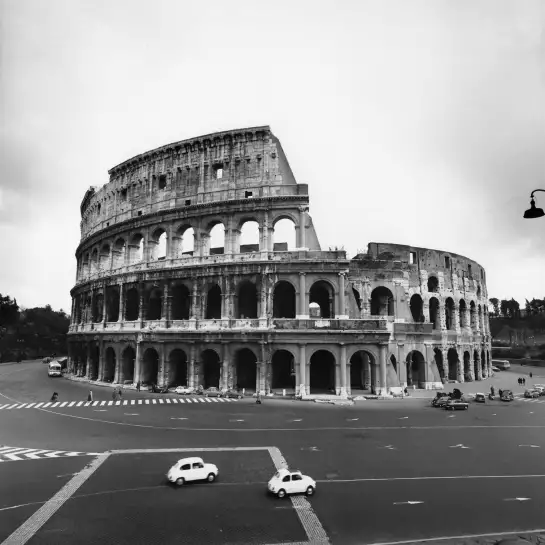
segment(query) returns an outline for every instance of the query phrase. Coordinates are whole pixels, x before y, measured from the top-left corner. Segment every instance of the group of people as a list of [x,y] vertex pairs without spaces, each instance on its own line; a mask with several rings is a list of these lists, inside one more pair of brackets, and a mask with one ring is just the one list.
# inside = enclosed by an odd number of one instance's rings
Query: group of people
[[521,385],[525,385],[525,378],[521,377],[519,378],[518,379],[518,384]]

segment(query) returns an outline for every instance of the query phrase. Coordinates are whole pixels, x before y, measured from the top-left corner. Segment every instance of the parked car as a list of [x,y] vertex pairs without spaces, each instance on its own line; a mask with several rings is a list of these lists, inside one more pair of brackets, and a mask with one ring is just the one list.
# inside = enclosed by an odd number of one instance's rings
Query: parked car
[[449,394],[444,392],[438,392],[436,396],[432,401],[432,403],[431,403],[433,407],[443,407],[444,405],[450,398]]
[[475,402],[480,403],[486,403],[486,398],[484,393],[476,393],[475,398]]
[[539,391],[541,396],[545,396],[545,385],[539,384],[535,384],[533,387],[533,389],[535,389]]
[[216,465],[208,463],[204,463],[203,459],[198,457],[191,457],[178,460],[169,470],[166,476],[169,482],[175,483],[179,486],[183,485],[187,482],[205,480],[209,482],[213,482],[217,478],[219,471]]
[[468,410],[469,406],[470,405],[466,402],[458,399],[451,399],[447,401],[447,402],[444,406],[445,410]]
[[541,396],[540,391],[537,389],[527,389],[526,391],[525,389],[524,396],[526,398],[536,398]]
[[219,397],[221,396],[221,392],[218,388],[214,387],[210,387],[207,389],[203,390],[202,394],[206,397]]
[[168,393],[168,387],[166,386],[161,388],[156,385],[157,384],[152,384],[148,390],[149,392],[156,393],[162,393],[160,394]]
[[284,498],[287,494],[304,493],[309,496],[313,495],[316,489],[316,482],[308,476],[304,475],[299,471],[291,471],[286,468],[277,471],[267,484],[268,491],[280,498]]
[[502,393],[500,399],[502,401],[513,401],[514,399],[514,395],[512,391],[510,390],[502,390]]
[[178,386],[174,389],[174,393],[181,395],[185,395],[194,394],[196,391],[194,387],[182,386]]
[[243,397],[242,393],[235,390],[230,389],[222,392],[220,392],[220,397],[241,399]]

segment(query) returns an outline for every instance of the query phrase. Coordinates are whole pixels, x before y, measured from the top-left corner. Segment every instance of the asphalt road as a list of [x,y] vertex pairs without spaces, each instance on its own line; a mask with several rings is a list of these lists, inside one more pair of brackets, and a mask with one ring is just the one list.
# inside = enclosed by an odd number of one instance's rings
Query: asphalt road
[[[19,532],[9,543],[233,543],[306,543],[313,534],[317,543],[326,534],[332,544],[364,544],[408,542],[413,540],[545,529],[545,403],[530,401],[471,403],[469,410],[452,413],[430,407],[428,400],[420,399],[363,402],[347,407],[290,401],[266,401],[259,407],[251,398],[233,402],[152,403],[162,397],[144,393],[126,392],[127,404],[0,410],[1,445],[15,449],[54,451],[52,459],[36,459],[6,460],[0,464],[0,545],[14,532]],[[0,404],[48,401],[53,388],[44,365],[38,363],[0,366]],[[316,496],[282,500],[266,495],[266,483],[279,464],[268,447],[276,447],[291,468],[298,468],[318,481]],[[188,455],[199,455],[221,468],[217,483],[194,484],[179,488],[165,484],[165,473],[175,460]],[[89,385],[58,379],[53,381],[62,401],[85,401]],[[94,400],[111,401],[111,389],[94,386]],[[135,449],[141,451],[98,456],[90,454]],[[157,452],[162,449],[185,449],[189,451]],[[199,452],[197,448],[230,449]]]

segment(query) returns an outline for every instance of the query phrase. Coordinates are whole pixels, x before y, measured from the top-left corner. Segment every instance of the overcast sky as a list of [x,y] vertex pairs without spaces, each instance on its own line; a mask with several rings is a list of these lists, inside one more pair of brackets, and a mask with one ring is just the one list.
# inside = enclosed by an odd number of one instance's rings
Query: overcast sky
[[[0,292],[15,297],[23,307],[50,304],[70,312],[70,290],[75,280],[75,252],[79,239],[79,206],[87,188],[108,182],[107,169],[139,153],[172,142],[217,131],[268,124],[280,140],[299,183],[309,183],[310,210],[322,247],[344,245],[351,257],[371,241],[408,244],[456,252],[485,266],[490,297],[524,299],[545,296],[545,219],[523,220],[531,189],[545,188],[545,72],[544,3],[538,0],[363,0],[328,2],[313,0],[161,1],[121,0],[1,0],[1,48],[2,150],[0,180]],[[538,207],[545,208],[545,193],[536,194]]]

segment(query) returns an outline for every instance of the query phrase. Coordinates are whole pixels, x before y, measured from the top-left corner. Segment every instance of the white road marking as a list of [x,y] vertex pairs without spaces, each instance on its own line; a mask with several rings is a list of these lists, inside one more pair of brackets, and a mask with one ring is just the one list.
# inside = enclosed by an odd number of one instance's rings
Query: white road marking
[[529,414],[535,414],[533,412],[529,412]]
[[203,398],[199,398],[199,401],[203,403],[205,402]]
[[511,479],[522,478],[526,479],[545,478],[545,474],[532,475],[528,475],[479,475],[475,476],[469,475],[441,476],[402,477],[363,478],[345,479],[333,479],[315,480],[319,483],[329,483],[333,484],[338,483],[380,482],[410,481],[443,480],[474,479]]
[[63,407],[67,405],[68,403],[69,402],[64,402],[62,403],[61,403],[60,407]]
[[86,407],[91,405],[91,402],[87,402],[83,405]]
[[225,402],[225,399],[221,398],[218,400],[221,402]]
[[451,448],[458,448],[467,449],[471,447],[464,446],[463,444],[458,444],[456,445],[448,447]]
[[212,398],[212,401],[217,403],[218,402],[218,398]]
[[60,405],[61,402],[55,402],[57,403],[53,403],[52,407],[56,407]]
[[174,403],[178,403],[178,399],[177,398],[173,398],[170,400]]
[[20,409],[25,407],[26,406],[26,402],[25,404],[22,404],[16,407],[16,409]]
[[383,447],[381,447],[379,448],[383,448],[391,450],[397,450],[395,449],[397,448],[392,445],[387,445]]
[[523,445],[519,445],[519,447],[525,447],[536,448],[540,448],[540,446],[531,444],[527,445],[525,444]]
[[422,501],[407,501],[405,502],[393,502],[393,505],[403,505],[405,504],[412,505],[425,503]]
[[138,402],[138,404],[142,404],[142,399],[139,399]]
[[181,403],[185,403],[185,400],[183,399],[179,399],[180,404]]
[[47,450],[39,450],[32,452],[33,453],[26,454],[26,458],[35,459],[42,459],[41,456],[43,453],[50,452]]
[[93,403],[92,401],[92,406],[95,406],[99,404],[99,401],[94,401]]
[[95,409],[94,412],[107,412],[107,409]]
[[38,403],[35,407],[35,408],[39,408],[42,404],[43,406],[43,402]]
[[115,405],[118,406],[121,404],[121,400],[120,402],[119,400],[115,402]]
[[155,399],[150,400],[152,401],[152,404],[156,404],[157,402],[157,400]]
[[135,400],[131,400],[131,405],[134,405],[135,404]]
[[23,460],[23,458],[19,458],[17,455],[13,454],[5,454],[4,457],[14,461],[18,461]]
[[0,410],[1,410],[9,406],[9,402],[8,404],[5,404],[0,406]]
[[303,420],[301,419],[295,419],[291,421],[295,422],[299,422]]
[[406,417],[401,417],[397,419],[407,419],[410,417],[404,416]]
[[163,404],[164,402],[164,400],[162,399],[160,399],[158,400],[160,404]]
[[76,402],[74,401],[72,402],[70,402],[68,406],[69,407],[73,407],[71,406],[75,405]]
[[127,405],[128,404],[128,400],[124,400],[123,403],[123,405]]
[[186,420],[189,418],[181,417],[172,417],[169,419],[174,420]]
[[231,422],[243,422],[245,421],[241,419],[238,419],[234,420],[228,420]]
[[[32,403],[30,404],[25,408],[30,408],[34,406],[36,403]],[[72,404],[74,403],[76,402],[72,402]]]
[[81,406],[84,402],[82,401],[78,402],[76,405],[77,407]]
[[210,398],[206,397],[205,400],[207,402],[211,403],[212,402]]
[[349,419],[345,419],[348,421],[357,421],[360,419],[358,418],[353,418]]
[[150,402],[150,400],[149,399],[145,399],[145,404],[149,404]]
[[454,418],[457,416],[455,415],[448,415],[447,418]]
[[516,497],[514,498],[508,498],[503,500],[506,501],[520,501],[518,502],[524,501],[528,501],[532,499],[530,498],[520,497]]
[[170,404],[171,402],[170,398],[167,398],[166,401],[166,403]]
[[103,406],[107,404],[107,402],[105,401],[101,401],[100,406]]
[[137,413],[124,413],[124,415],[131,416],[136,416],[139,414]]

